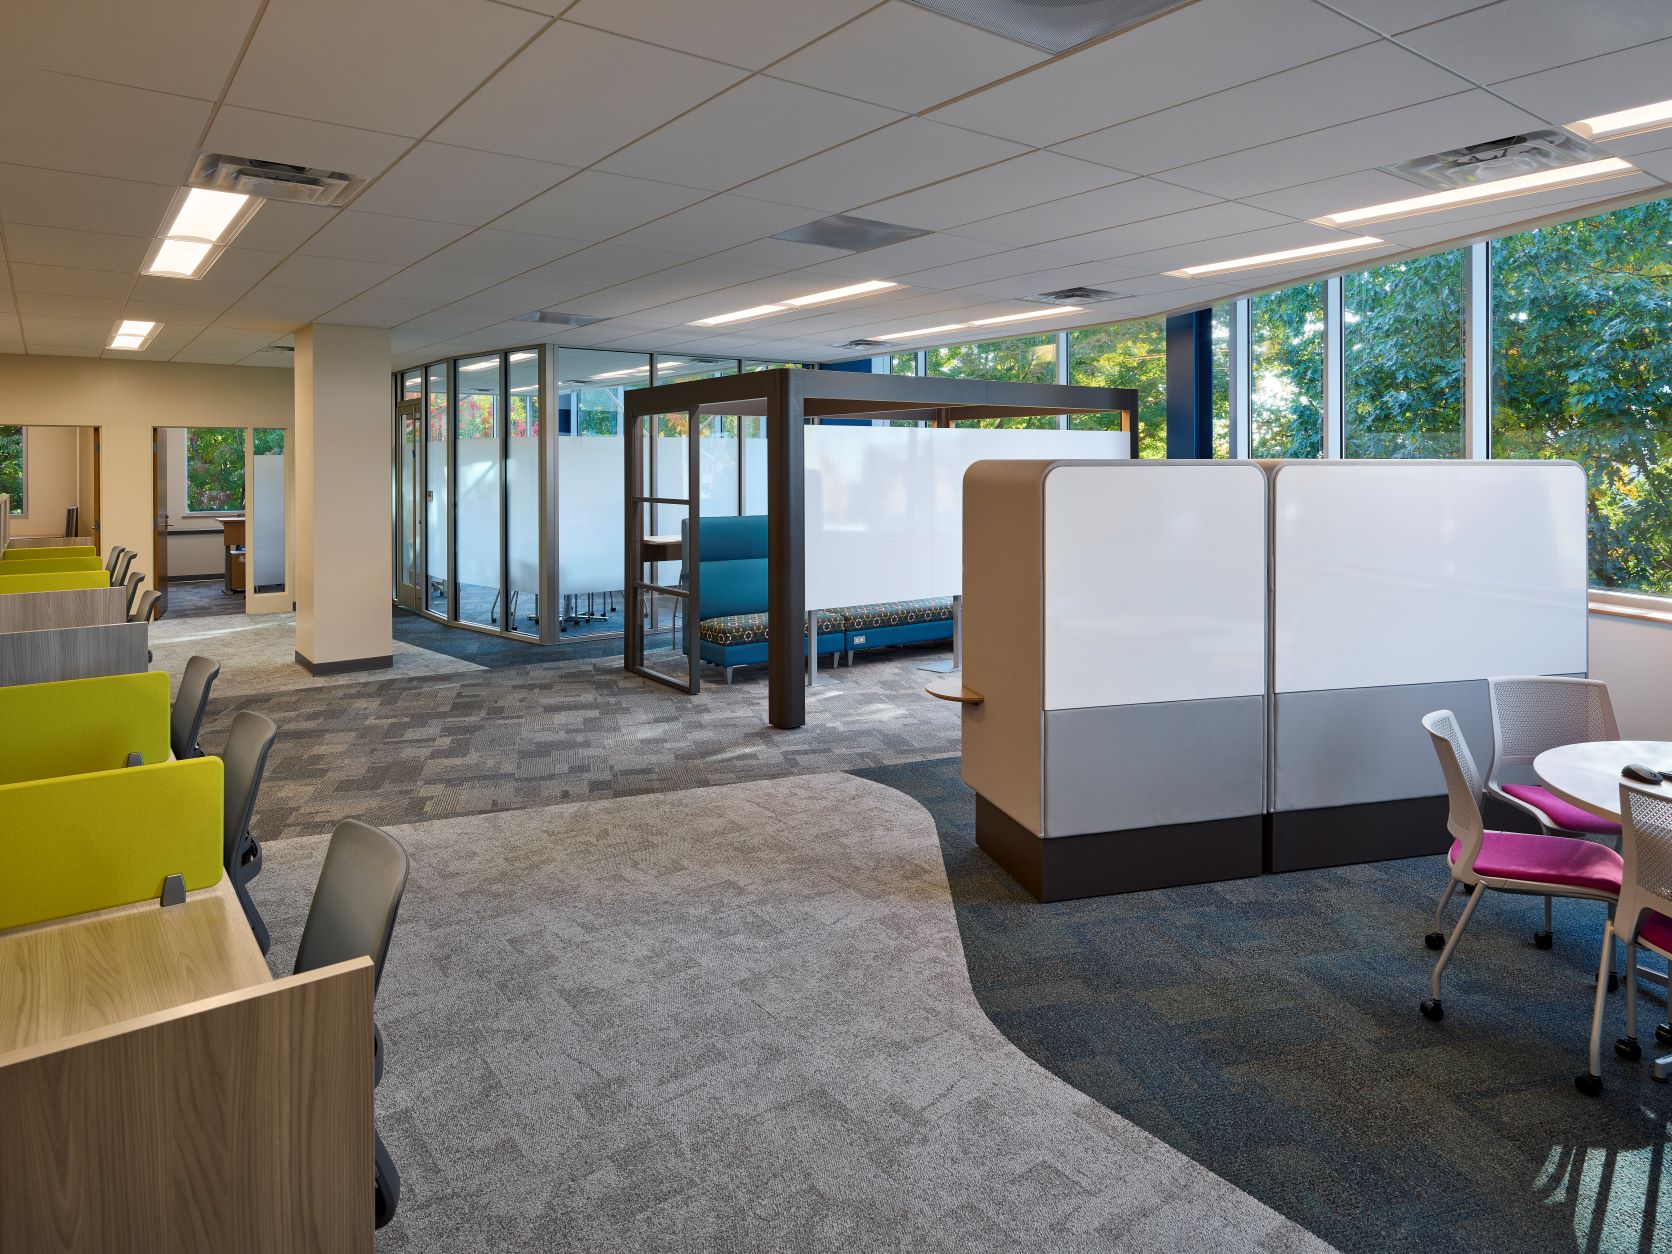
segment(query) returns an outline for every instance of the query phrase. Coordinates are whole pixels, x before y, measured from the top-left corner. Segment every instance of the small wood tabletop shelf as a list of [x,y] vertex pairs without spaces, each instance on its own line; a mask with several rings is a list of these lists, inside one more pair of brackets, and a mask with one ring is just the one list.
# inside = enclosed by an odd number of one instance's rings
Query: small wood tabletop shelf
[[962,682],[961,672],[953,671],[926,685],[925,690],[930,696],[945,701],[969,705],[979,704],[984,700],[983,695],[965,687]]

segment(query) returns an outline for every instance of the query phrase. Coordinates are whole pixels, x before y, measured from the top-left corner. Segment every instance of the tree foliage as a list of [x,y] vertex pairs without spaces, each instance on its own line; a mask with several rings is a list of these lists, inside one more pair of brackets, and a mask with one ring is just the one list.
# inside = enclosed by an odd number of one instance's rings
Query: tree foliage
[[18,516],[25,512],[23,467],[24,427],[13,425],[0,426],[0,493],[10,496],[10,512]]
[[[925,357],[926,374],[931,377],[964,378],[1049,384],[1056,382],[1056,336],[1045,334],[955,345],[927,350]],[[1055,427],[1056,419],[1050,416],[983,419],[960,424],[1015,429]]]
[[[186,440],[186,507],[189,512],[226,512],[242,510],[245,504],[244,446],[245,427],[188,429]],[[256,455],[284,452],[284,431],[280,429],[256,429],[254,433],[254,451]]]

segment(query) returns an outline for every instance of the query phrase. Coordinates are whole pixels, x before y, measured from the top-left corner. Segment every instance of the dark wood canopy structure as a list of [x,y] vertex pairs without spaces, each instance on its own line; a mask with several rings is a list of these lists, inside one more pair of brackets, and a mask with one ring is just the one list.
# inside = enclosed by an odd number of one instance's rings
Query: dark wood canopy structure
[[[800,633],[806,611],[804,569],[804,429],[808,420],[843,419],[923,420],[942,427],[959,421],[1116,412],[1135,452],[1138,393],[1133,389],[894,376],[831,370],[780,368],[633,390],[625,394],[626,551],[624,664],[628,671],[694,694],[701,690],[697,624],[700,593],[699,527],[689,526],[684,561],[688,575],[683,588],[661,584],[646,576],[645,535],[651,509],[657,505],[682,506],[695,518],[701,497],[700,422],[704,416],[765,417],[767,451],[769,723],[791,730],[804,725],[806,656]],[[690,628],[684,638],[689,677],[683,681],[645,665],[644,595],[666,595],[688,604]],[[656,496],[644,420],[666,414],[688,419],[686,498]]]

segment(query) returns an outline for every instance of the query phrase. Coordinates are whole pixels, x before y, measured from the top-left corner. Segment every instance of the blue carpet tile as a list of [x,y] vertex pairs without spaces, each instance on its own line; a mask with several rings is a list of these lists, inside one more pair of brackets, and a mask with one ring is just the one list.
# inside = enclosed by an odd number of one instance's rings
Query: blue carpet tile
[[1531,938],[1542,922],[1539,899],[1492,894],[1482,902],[1445,977],[1445,1021],[1429,1024],[1418,1013],[1435,956],[1422,945],[1446,871],[1440,858],[1397,861],[1046,905],[1035,902],[974,844],[974,794],[961,782],[957,758],[854,771],[916,798],[936,819],[971,980],[983,1009],[1009,1040],[1047,1069],[1345,1251],[1635,1252],[1672,1251],[1672,1183],[1662,1180],[1672,1113],[1672,1089],[1649,1079],[1654,1025],[1667,1017],[1661,990],[1641,984],[1638,1033],[1646,1058],[1635,1065],[1613,1057],[1611,1042],[1624,1031],[1623,992],[1610,998],[1600,1100],[1578,1095],[1572,1079],[1583,1067],[1604,911],[1595,904],[1556,901],[1554,950],[1538,951]]

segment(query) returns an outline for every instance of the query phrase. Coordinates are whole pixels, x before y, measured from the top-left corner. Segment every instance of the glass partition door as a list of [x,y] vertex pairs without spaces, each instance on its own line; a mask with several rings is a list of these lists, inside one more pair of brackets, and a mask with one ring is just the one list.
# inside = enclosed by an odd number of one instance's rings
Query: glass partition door
[[455,560],[456,566],[455,611],[458,622],[488,627],[501,625],[505,599],[502,565],[503,496],[502,482],[505,399],[505,373],[501,354],[495,354],[460,360],[456,367],[456,387],[454,457]]
[[396,602],[405,608],[416,609],[422,604],[420,573],[421,532],[423,517],[422,486],[423,482],[424,420],[420,401],[402,401],[397,410],[396,426],[397,470],[395,509],[397,538],[395,588]]

